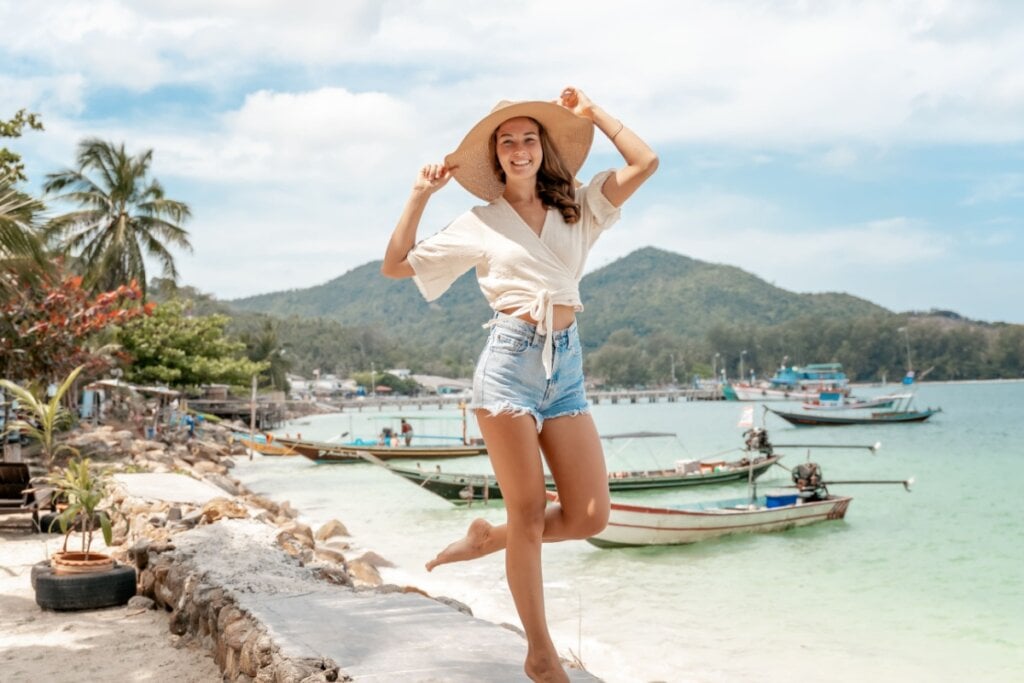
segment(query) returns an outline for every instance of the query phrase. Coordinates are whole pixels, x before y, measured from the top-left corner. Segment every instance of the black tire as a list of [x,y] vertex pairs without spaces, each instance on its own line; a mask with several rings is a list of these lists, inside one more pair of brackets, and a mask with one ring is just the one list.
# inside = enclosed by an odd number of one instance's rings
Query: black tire
[[39,521],[39,527],[40,533],[54,533],[58,534],[62,533],[59,521],[58,522],[59,513],[54,512],[50,512],[40,516]]
[[31,584],[33,589],[35,589],[38,576],[42,574],[52,575],[53,571],[48,559],[34,564],[31,569]]
[[123,605],[136,594],[136,573],[133,567],[118,565],[107,571],[88,574],[66,575],[57,575],[48,567],[41,567],[41,563],[34,566],[32,571],[34,582],[36,602],[41,608],[59,611],[84,610]]

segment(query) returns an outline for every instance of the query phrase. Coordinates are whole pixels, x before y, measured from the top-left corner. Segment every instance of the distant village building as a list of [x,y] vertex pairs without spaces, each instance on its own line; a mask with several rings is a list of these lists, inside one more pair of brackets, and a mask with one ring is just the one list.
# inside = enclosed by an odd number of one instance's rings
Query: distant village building
[[457,379],[438,376],[415,374],[411,375],[412,379],[422,386],[427,392],[444,395],[467,393],[471,391],[472,387],[472,381],[467,379]]
[[319,376],[312,379],[308,379],[298,375],[288,374],[287,378],[291,389],[291,396],[299,400],[310,399],[315,397],[342,396],[353,394],[358,390],[358,384],[352,379],[343,379],[331,374]]

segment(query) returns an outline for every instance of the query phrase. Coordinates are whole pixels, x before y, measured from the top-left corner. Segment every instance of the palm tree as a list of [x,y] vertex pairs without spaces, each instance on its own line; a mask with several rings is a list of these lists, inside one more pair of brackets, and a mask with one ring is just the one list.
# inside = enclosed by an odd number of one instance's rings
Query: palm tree
[[[179,225],[192,215],[185,203],[166,198],[161,183],[148,177],[153,151],[149,150],[134,156],[128,154],[123,146],[89,137],[79,144],[77,170],[70,169],[47,175],[44,191],[57,194],[56,199],[79,204],[82,208],[55,218],[46,227],[46,238],[58,241],[62,250],[77,256],[86,286],[96,291],[108,291],[136,279],[145,294],[146,279],[145,256],[153,257],[163,265],[163,277],[176,281],[178,273],[168,245],[192,251],[187,232]],[[92,171],[99,181],[88,176]]]
[[37,216],[43,209],[42,203],[16,189],[12,175],[0,173],[0,302],[7,300],[11,294],[38,275],[45,266],[44,251],[36,229]]
[[269,363],[265,376],[272,388],[279,390],[288,391],[290,387],[286,376],[292,365],[291,359],[286,357],[285,345],[279,343],[278,329],[276,324],[269,320],[264,320],[262,327],[258,332],[246,332],[241,335],[241,339],[246,345],[247,358],[252,361]]

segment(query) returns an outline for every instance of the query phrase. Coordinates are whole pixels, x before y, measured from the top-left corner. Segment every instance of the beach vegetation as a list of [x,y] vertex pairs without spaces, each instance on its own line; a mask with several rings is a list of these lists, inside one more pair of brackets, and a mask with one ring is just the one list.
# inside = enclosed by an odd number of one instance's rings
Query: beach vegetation
[[48,261],[38,228],[38,217],[44,209],[43,203],[15,188],[15,176],[9,171],[0,170],[0,301],[5,300],[27,284],[36,284],[39,278],[47,269]]
[[47,239],[57,244],[61,251],[74,257],[88,288],[97,291],[106,291],[133,281],[140,282],[145,298],[146,258],[153,259],[162,266],[163,277],[177,281],[178,273],[171,248],[192,251],[188,233],[181,225],[192,216],[188,204],[167,197],[161,183],[149,175],[153,157],[152,149],[133,155],[128,153],[123,143],[119,145],[95,138],[87,138],[79,144],[76,167],[47,175],[43,188],[55,201],[77,205],[76,209],[53,218],[44,226]]
[[[29,112],[25,109],[21,109],[10,119],[0,119],[0,138],[19,138],[27,127],[30,130],[43,130],[44,128],[41,117],[38,113]],[[26,180],[23,163],[20,155],[4,147],[0,147],[0,177],[7,177],[16,182]]]
[[286,375],[293,365],[287,349],[279,339],[278,330],[281,323],[265,318],[259,330],[243,332],[240,337],[241,341],[245,344],[246,356],[253,362],[264,363],[267,367],[259,374],[259,386],[268,387],[274,390],[288,391],[290,387]]
[[359,372],[353,374],[352,378],[357,384],[367,388],[367,392],[374,391],[379,387],[385,387],[395,394],[406,395],[417,395],[423,388],[414,380],[410,378],[403,379],[391,373],[383,372]]
[[104,469],[95,469],[89,458],[76,458],[69,461],[66,466],[49,475],[45,480],[47,485],[53,487],[56,499],[66,506],[58,514],[57,521],[64,536],[63,552],[67,552],[70,535],[76,531],[81,533],[82,547],[80,551],[89,555],[95,532],[98,526],[107,545],[112,544],[112,526],[110,517],[100,506],[107,495],[111,478],[110,470]]
[[152,315],[131,320],[119,328],[116,341],[132,360],[125,370],[126,381],[144,384],[156,383],[178,388],[195,387],[212,383],[222,383],[238,386],[248,386],[251,377],[264,371],[269,365],[265,362],[254,362],[245,357],[245,344],[229,337],[225,331],[229,319],[222,315],[192,315],[188,301],[170,300],[156,307]]
[[23,387],[8,379],[0,379],[0,387],[18,402],[18,418],[6,424],[3,433],[6,438],[7,433],[16,432],[40,443],[42,462],[46,468],[50,468],[57,457],[65,452],[77,455],[77,450],[60,440],[61,434],[71,428],[74,422],[74,416],[64,405],[64,398],[73,385],[84,368],[80,366],[72,370],[50,397],[44,389],[38,386],[35,391]]
[[97,335],[115,326],[152,314],[154,306],[141,303],[142,293],[137,283],[131,282],[97,294],[87,292],[80,276],[66,274],[58,263],[47,273],[41,274],[37,282],[25,282],[0,303],[0,376],[21,380],[30,378],[45,383],[58,381],[76,367],[84,365],[89,373],[102,372],[119,360],[105,344],[96,345]]

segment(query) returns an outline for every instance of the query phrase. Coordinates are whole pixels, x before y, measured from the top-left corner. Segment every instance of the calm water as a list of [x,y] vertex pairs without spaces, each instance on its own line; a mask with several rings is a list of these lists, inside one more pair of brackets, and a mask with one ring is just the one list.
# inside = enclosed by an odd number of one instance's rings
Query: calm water
[[[883,443],[880,453],[824,449],[811,453],[829,479],[916,479],[912,494],[897,486],[834,486],[832,491],[854,496],[846,520],[773,534],[739,536],[687,546],[601,550],[582,541],[545,545],[545,575],[549,618],[558,648],[578,653],[591,671],[611,683],[661,681],[915,681],[1024,681],[1024,517],[1020,510],[1024,472],[1024,383],[924,384],[918,388],[917,406],[942,406],[943,412],[924,424],[833,428],[793,428],[772,415],[766,421],[774,443]],[[313,526],[335,517],[347,524],[358,546],[378,552],[399,566],[384,573],[385,581],[417,585],[434,594],[449,595],[470,605],[477,617],[519,623],[506,589],[502,554],[426,573],[421,565],[447,543],[462,535],[470,520],[480,514],[497,523],[504,518],[501,506],[459,508],[371,465],[316,465],[303,458],[257,458],[240,462],[234,473],[252,488],[277,500],[289,500]],[[636,430],[676,431],[682,450],[660,453],[644,448],[608,454],[611,467],[670,465],[677,459],[721,453],[741,446],[740,403],[660,403],[594,406],[594,417],[602,434]],[[380,430],[379,412],[312,417],[279,430],[322,440],[346,431],[367,436]],[[710,499],[744,494],[745,485],[721,485],[665,494],[630,494],[631,500]],[[486,457],[444,462],[447,470],[487,471]],[[806,458],[806,449],[779,449],[790,467]],[[786,471],[764,476],[786,484]]]

